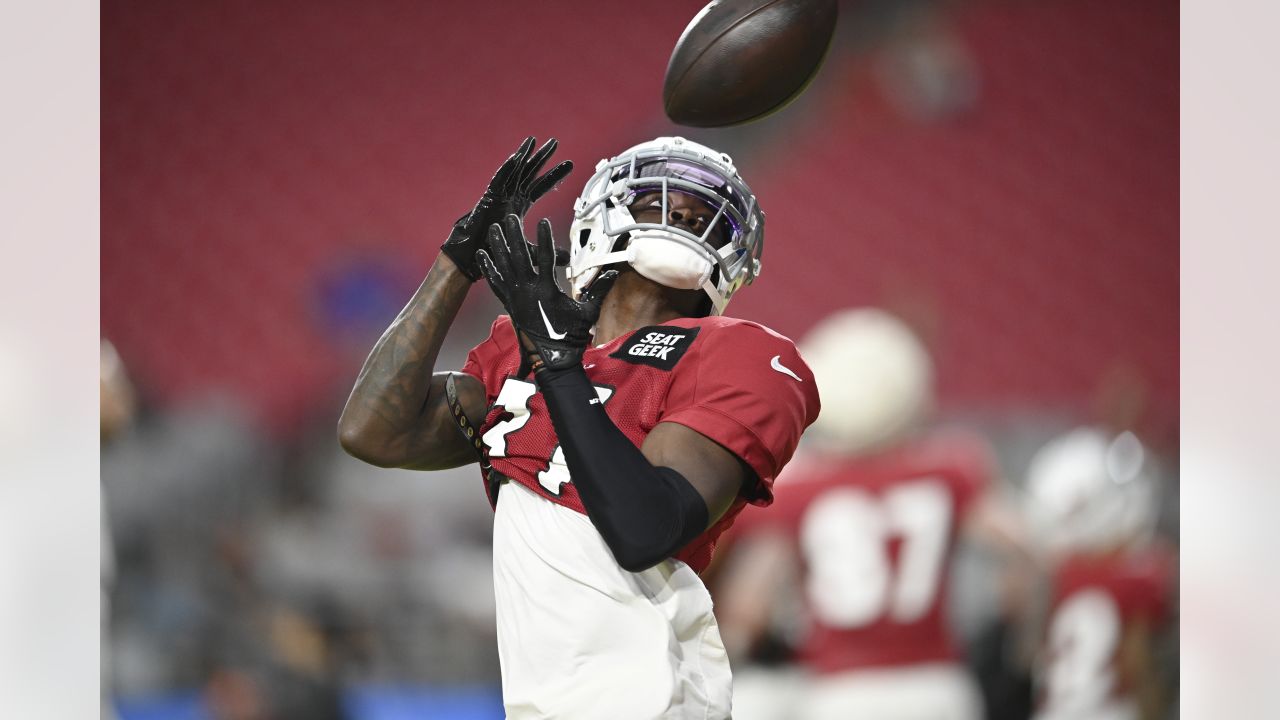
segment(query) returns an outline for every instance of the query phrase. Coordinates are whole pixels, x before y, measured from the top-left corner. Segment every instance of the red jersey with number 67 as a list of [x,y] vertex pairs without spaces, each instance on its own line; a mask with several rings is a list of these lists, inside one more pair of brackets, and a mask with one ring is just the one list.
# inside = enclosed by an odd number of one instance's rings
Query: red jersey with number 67
[[[753,322],[717,316],[702,318],[679,318],[660,325],[645,327],[584,352],[583,365],[610,419],[638,448],[656,424],[669,421],[689,427],[733,452],[755,471],[760,483],[737,499],[721,519],[674,556],[700,572],[708,565],[717,538],[734,520],[747,502],[764,506],[772,502],[772,481],[792,456],[803,430],[816,419],[820,404],[812,375],[789,339]],[[515,379],[520,360],[515,332],[508,315],[496,318],[489,337],[470,352],[462,371],[483,381],[490,406],[480,429],[493,468],[553,502],[585,514],[544,401],[531,379]]]
[[768,511],[750,511],[735,533],[782,531],[794,540],[803,565],[804,593],[811,624],[798,650],[799,659],[814,672],[830,673],[867,668],[889,668],[919,663],[956,661],[958,655],[945,617],[949,570],[959,524],[989,481],[994,465],[984,442],[959,434],[917,441],[876,455],[849,459],[808,456],[782,478],[778,500]]

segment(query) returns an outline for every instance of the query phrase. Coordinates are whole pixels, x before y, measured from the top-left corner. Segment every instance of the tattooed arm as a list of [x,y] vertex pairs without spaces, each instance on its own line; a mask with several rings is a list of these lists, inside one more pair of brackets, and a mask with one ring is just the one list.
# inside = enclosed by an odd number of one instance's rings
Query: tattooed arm
[[[511,214],[523,217],[532,203],[555,186],[570,172],[573,163],[566,161],[539,175],[558,143],[553,138],[534,152],[535,139],[529,136],[500,167],[474,209],[456,221],[440,255],[417,292],[379,340],[365,362],[339,421],[339,441],[348,454],[376,466],[442,470],[476,461],[475,453],[456,428],[444,393],[446,373],[435,373],[435,364],[444,339],[472,283],[481,276],[474,258],[491,225]],[[474,422],[482,417],[486,405],[483,385],[473,377],[458,373],[454,380],[464,412]]]
[[[472,282],[443,254],[434,264],[420,288],[375,345],[359,375],[339,421],[339,439],[344,449],[356,458],[380,467],[403,467],[419,469],[441,469],[475,462],[475,453],[456,428],[445,398],[444,384],[447,373],[434,373],[434,365],[446,334]],[[458,373],[454,379],[465,413],[474,420],[482,416],[486,399],[481,383],[473,377]]]

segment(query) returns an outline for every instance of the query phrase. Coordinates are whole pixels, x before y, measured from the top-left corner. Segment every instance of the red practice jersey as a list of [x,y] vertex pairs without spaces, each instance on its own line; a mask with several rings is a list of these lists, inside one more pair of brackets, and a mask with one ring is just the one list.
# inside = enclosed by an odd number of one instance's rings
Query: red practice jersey
[[742,534],[779,529],[795,540],[801,562],[810,626],[797,651],[800,661],[815,672],[827,673],[955,660],[959,657],[945,616],[950,567],[959,523],[989,482],[994,465],[986,445],[974,438],[960,435],[919,440],[873,456],[850,458],[806,457],[802,464],[784,476],[773,508],[748,513]]
[[[789,339],[753,322],[719,316],[703,318],[679,318],[661,325],[645,327],[585,352],[582,363],[611,420],[638,447],[659,422],[673,422],[689,427],[733,452],[754,470],[760,481],[754,489],[738,498],[718,522],[674,556],[701,573],[710,560],[718,536],[729,527],[747,502],[767,506],[772,500],[772,482],[794,452],[803,431],[818,416],[819,399],[812,375]],[[480,430],[493,468],[551,501],[585,514],[543,399],[531,379],[514,378],[520,362],[516,336],[508,316],[498,316],[487,339],[471,351],[462,371],[482,380],[490,406]]]
[[1048,627],[1047,644],[1039,679],[1041,717],[1073,716],[1091,717],[1108,704],[1129,699],[1133,681],[1124,674],[1119,659],[1121,640],[1134,625],[1145,622],[1153,631],[1169,620],[1171,591],[1175,583],[1176,560],[1170,548],[1154,543],[1146,547],[1107,554],[1077,554],[1064,558],[1055,569]]

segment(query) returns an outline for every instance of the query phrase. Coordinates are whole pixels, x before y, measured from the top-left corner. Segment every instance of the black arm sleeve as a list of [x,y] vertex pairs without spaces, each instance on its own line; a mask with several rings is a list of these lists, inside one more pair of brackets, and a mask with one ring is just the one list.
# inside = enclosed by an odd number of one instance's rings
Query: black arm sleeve
[[640,572],[671,556],[706,529],[710,517],[707,505],[695,488],[679,472],[668,467],[655,467],[610,419],[581,366],[563,370],[540,370],[536,376],[575,486],[589,516],[621,567],[630,572]]

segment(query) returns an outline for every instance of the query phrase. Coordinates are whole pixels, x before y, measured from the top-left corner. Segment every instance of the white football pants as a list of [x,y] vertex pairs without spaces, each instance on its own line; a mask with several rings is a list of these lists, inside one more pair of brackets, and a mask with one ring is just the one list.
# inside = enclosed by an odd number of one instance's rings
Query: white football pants
[[879,720],[979,720],[983,715],[981,695],[974,681],[962,666],[946,663],[887,669],[858,670],[812,678],[797,716],[803,720],[847,720],[864,718]]
[[604,719],[645,720],[651,718],[721,720],[730,716],[731,672],[712,609],[711,597],[696,573],[682,561],[669,560],[638,574],[621,569],[587,516],[553,503],[512,481],[501,488],[494,524],[494,574],[497,614],[497,632],[505,707],[508,718]]

